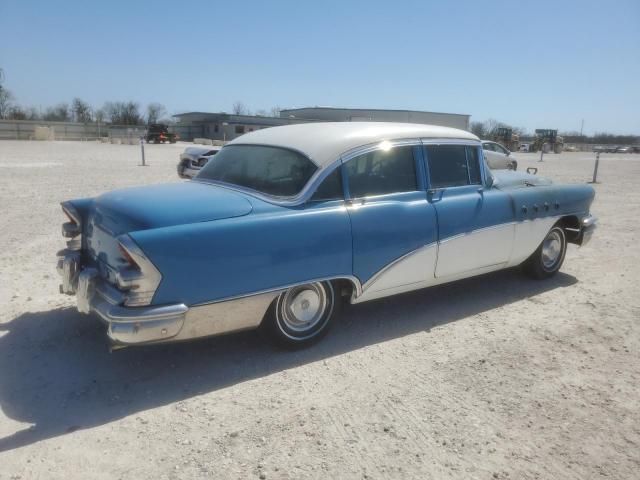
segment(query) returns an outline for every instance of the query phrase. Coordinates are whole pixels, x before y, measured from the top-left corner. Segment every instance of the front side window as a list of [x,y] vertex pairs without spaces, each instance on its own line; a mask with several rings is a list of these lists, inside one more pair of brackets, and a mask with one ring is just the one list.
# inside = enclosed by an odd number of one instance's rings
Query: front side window
[[443,188],[479,184],[481,183],[481,179],[478,152],[477,148],[460,145],[429,145],[425,147],[427,158],[431,188]]
[[400,146],[386,150],[376,150],[351,159],[345,165],[351,197],[356,198],[417,190],[417,182],[413,146]]
[[507,155],[508,152],[507,151],[505,148],[498,144],[495,144],[495,150],[499,153],[506,155]]
[[279,197],[291,197],[297,195],[304,187],[317,169],[316,165],[300,153],[285,148],[255,145],[227,145],[216,154],[216,161],[208,162],[196,177],[201,180],[210,180],[223,182],[251,189],[269,195]]

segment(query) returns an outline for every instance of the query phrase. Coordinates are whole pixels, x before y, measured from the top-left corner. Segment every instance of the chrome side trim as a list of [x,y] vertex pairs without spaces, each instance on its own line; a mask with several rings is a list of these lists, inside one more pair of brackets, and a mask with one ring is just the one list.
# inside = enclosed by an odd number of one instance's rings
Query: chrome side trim
[[409,258],[427,250],[433,248],[437,246],[438,242],[431,242],[433,243],[426,244],[403,255],[394,260],[385,266],[377,272],[364,284],[362,288],[363,292],[367,291],[371,286],[379,280],[392,268],[400,263],[409,259]]
[[515,222],[507,222],[490,226],[477,229],[466,232],[449,237],[445,238],[445,239],[438,242],[440,244],[444,244],[451,241],[470,235],[503,228],[508,226],[515,225],[521,222],[513,221]]
[[335,275],[337,276],[321,277],[307,280],[272,288],[261,290],[254,292],[227,297],[208,302],[203,302],[192,306],[192,308],[210,305],[239,299],[267,293],[277,292],[281,292],[290,288],[311,283],[335,280],[347,280],[351,282],[359,294],[361,294],[363,289],[361,282],[356,276],[350,275]]

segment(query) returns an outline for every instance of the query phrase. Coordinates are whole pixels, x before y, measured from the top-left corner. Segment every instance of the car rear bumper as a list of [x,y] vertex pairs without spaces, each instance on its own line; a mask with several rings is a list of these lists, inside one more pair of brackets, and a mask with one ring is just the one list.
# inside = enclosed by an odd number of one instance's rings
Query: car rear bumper
[[128,307],[124,305],[125,294],[104,280],[95,268],[82,266],[80,251],[65,250],[59,253],[57,269],[62,278],[61,293],[76,296],[78,312],[89,314],[96,314],[107,326],[108,336],[114,346],[119,347],[134,345],[171,342],[218,335],[255,328],[259,326],[269,306],[280,291],[273,291],[245,296],[207,304],[197,305],[190,308],[182,303],[154,306]]
[[81,268],[79,252],[65,252],[58,260],[58,272],[62,278],[60,292],[76,296],[78,311],[85,314],[94,313],[108,325],[108,337],[116,344],[125,345],[156,342],[165,340],[175,337],[182,330],[189,308],[183,304],[176,304],[157,306],[131,307],[123,306],[125,297],[123,293],[100,277],[97,270],[93,268]]

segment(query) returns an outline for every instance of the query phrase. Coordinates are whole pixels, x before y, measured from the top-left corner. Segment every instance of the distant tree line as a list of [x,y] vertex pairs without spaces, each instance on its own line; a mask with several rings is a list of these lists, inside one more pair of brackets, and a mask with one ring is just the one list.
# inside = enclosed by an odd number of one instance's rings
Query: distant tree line
[[[558,135],[562,136],[565,143],[609,144],[622,145],[631,145],[640,144],[640,136],[630,135],[618,135],[602,132],[597,132],[591,136],[585,135],[581,135],[580,132],[571,131],[567,132],[560,131]],[[471,122],[471,132],[482,139],[490,139],[495,135],[498,128],[502,127],[507,128],[511,128],[514,133],[519,135],[521,141],[525,138],[531,138],[536,134],[525,131],[527,129],[520,127],[515,127],[510,125],[493,119],[482,121]]]

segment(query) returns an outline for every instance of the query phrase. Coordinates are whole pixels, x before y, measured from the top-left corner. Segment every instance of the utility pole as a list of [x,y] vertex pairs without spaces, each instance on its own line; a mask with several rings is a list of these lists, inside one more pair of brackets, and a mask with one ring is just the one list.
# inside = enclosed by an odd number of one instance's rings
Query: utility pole
[[583,130],[584,124],[584,120],[583,118],[581,122],[580,137],[583,137]]

